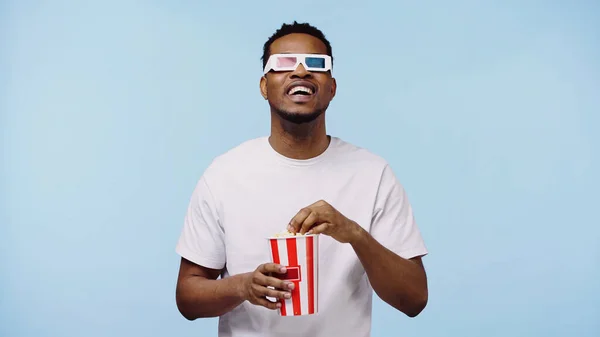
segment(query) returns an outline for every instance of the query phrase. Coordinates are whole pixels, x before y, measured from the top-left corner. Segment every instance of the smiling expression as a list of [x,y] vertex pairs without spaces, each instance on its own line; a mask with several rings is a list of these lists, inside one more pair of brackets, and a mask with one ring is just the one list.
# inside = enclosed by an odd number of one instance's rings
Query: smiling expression
[[[301,63],[294,71],[287,71],[277,72],[271,71],[261,78],[260,87],[262,96],[268,100],[271,110],[287,121],[295,123],[305,123],[313,121],[323,114],[328,107],[336,92],[336,82],[330,72],[308,72]],[[294,33],[282,37],[274,41],[270,47],[270,54],[289,54],[293,53],[308,54],[327,54],[326,45],[319,39],[307,34]]]

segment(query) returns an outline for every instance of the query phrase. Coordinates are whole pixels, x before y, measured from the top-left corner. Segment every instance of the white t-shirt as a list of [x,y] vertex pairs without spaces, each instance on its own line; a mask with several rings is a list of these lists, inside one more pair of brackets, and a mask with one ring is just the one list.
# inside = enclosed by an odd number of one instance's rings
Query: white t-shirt
[[[330,146],[320,156],[305,160],[296,160],[285,157],[273,150],[266,136],[245,142],[216,158],[205,171],[194,190],[176,251],[181,256],[197,264],[214,269],[226,268],[223,277],[254,271],[259,265],[270,261],[267,237],[285,230],[288,223],[300,209],[320,200],[325,200],[347,217],[365,228],[378,242],[404,258],[427,255],[426,249],[404,189],[385,160],[378,156],[335,137],[331,137]],[[305,316],[280,317],[276,310],[271,310],[245,302],[219,319],[219,337],[311,336],[315,337],[348,336],[365,337],[370,335],[373,292],[364,269],[351,245],[339,243],[327,235],[319,235],[318,314]]]

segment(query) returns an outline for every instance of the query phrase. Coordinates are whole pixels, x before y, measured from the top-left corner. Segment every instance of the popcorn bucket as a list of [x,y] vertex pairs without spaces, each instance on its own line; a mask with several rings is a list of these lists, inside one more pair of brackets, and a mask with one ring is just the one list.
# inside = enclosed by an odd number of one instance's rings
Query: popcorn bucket
[[291,299],[279,299],[281,306],[278,313],[282,316],[291,316],[310,315],[318,312],[318,234],[316,235],[304,235],[272,237],[268,238],[270,244],[271,262],[285,266],[287,270],[285,274],[275,274],[272,276],[294,283],[294,288],[291,292]]

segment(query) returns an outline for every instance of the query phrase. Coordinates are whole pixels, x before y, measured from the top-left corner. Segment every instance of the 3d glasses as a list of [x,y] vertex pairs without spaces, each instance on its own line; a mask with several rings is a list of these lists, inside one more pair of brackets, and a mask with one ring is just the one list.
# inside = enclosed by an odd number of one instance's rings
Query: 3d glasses
[[332,61],[330,55],[312,54],[274,54],[269,57],[264,69],[264,74],[266,74],[270,71],[294,71],[300,63],[307,71],[316,72],[323,72],[330,71],[332,67]]

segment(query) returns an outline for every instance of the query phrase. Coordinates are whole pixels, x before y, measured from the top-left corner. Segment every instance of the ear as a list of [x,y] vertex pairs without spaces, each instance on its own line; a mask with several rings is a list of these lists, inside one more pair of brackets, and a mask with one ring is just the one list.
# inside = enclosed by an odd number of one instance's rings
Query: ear
[[332,81],[331,88],[331,98],[333,99],[335,97],[337,89],[337,83],[335,78],[332,78],[331,81]]
[[267,90],[267,82],[266,75],[261,77],[259,87],[260,85],[260,87],[261,94],[266,101],[268,99]]

